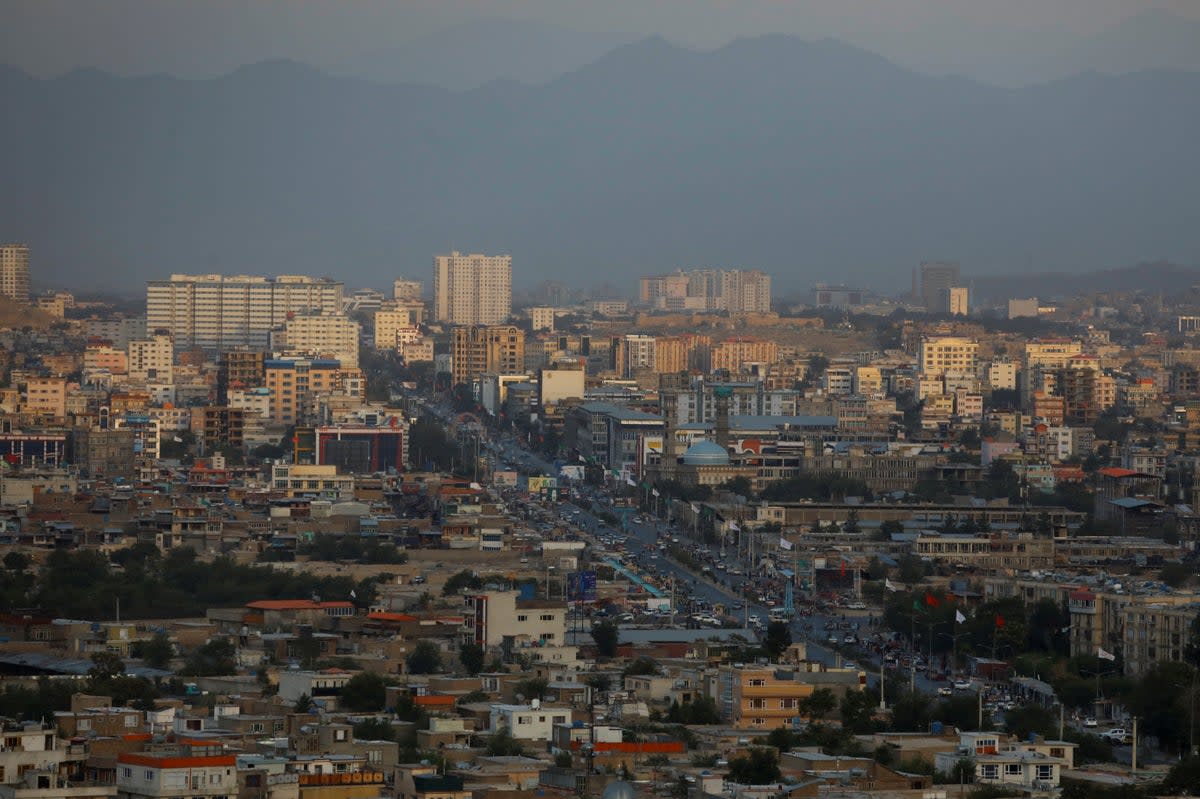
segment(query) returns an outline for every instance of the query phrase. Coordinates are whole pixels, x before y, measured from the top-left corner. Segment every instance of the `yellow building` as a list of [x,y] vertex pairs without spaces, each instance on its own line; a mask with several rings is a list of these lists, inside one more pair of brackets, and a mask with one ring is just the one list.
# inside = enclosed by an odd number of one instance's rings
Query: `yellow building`
[[714,344],[711,349],[711,369],[715,371],[724,369],[732,373],[740,373],[744,364],[751,363],[774,364],[778,359],[778,344],[771,340],[748,337],[736,337]]
[[791,727],[801,723],[800,701],[812,695],[816,687],[812,684],[795,680],[793,672],[781,670],[773,666],[750,667],[746,666],[721,666],[718,673],[718,690],[717,705],[723,719],[735,728],[771,730],[782,726]]
[[975,373],[977,369],[978,343],[970,338],[955,336],[926,337],[921,340],[918,353],[919,371],[924,374],[931,375],[943,374],[947,372]]
[[452,376],[455,384],[467,383],[485,373],[509,374],[522,372],[524,368],[525,339],[523,331],[513,325],[500,325],[480,326],[471,325],[455,327],[452,334]]

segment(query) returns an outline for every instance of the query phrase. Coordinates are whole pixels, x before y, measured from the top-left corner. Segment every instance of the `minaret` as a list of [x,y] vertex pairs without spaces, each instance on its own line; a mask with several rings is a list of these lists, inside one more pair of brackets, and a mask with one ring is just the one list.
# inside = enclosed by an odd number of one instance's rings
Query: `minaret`
[[714,388],[714,396],[716,408],[715,431],[715,442],[727,452],[729,451],[730,427],[730,406],[732,390],[729,386],[722,385]]

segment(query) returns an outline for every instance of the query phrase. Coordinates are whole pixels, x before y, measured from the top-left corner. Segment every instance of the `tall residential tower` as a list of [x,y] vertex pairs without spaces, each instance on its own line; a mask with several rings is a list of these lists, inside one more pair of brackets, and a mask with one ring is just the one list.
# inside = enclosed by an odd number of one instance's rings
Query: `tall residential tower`
[[434,320],[455,325],[491,325],[506,321],[511,314],[512,276],[512,256],[488,256],[480,254],[467,255],[454,251],[449,255],[435,256],[433,279],[434,307]]
[[29,303],[29,249],[27,245],[19,244],[0,245],[0,295],[21,303]]

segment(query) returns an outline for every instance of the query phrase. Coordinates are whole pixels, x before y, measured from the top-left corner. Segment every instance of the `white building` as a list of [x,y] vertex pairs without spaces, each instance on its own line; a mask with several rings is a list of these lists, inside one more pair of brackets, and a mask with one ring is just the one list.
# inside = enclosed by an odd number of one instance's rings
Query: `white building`
[[239,793],[235,755],[223,753],[220,743],[211,745],[199,745],[183,746],[180,751],[126,752],[118,754],[116,763],[117,795],[119,799],[159,799],[188,797],[188,799],[226,799]]
[[564,603],[544,600],[518,600],[516,591],[495,591],[468,596],[465,601],[468,609],[464,629],[464,638],[468,641],[481,644],[488,647],[499,646],[508,637],[518,644],[543,642],[557,645],[564,642],[566,609]]
[[551,739],[554,724],[571,724],[573,711],[569,708],[554,707],[548,708],[542,706],[539,700],[534,699],[529,705],[505,704],[492,705],[489,726],[489,731],[494,733],[506,728],[516,740],[547,741]]
[[0,246],[0,295],[20,303],[29,303],[29,246],[21,244],[6,244]]
[[397,300],[411,300],[420,301],[423,293],[423,282],[416,280],[402,277],[393,280],[393,298]]
[[586,374],[583,369],[555,369],[545,368],[540,371],[540,389],[539,404],[543,406],[555,405],[564,400],[574,398],[581,399],[585,398],[585,388]]
[[656,366],[657,339],[653,336],[637,334],[625,335],[624,342],[624,358],[622,366],[623,376],[632,377],[637,371],[644,370],[654,371]]
[[555,326],[555,308],[548,306],[538,306],[527,309],[530,318],[532,330],[537,331],[545,330],[548,331],[553,331]]
[[479,254],[465,255],[454,250],[450,255],[435,256],[433,277],[434,299],[434,317],[436,321],[457,325],[489,325],[502,323],[511,316],[512,256],[490,256]]
[[175,274],[169,280],[149,281],[147,285],[147,326],[149,330],[164,329],[169,331],[178,349],[199,348],[221,350],[239,346],[266,348],[271,330],[285,323],[290,314],[319,313],[341,313],[343,303],[344,283],[301,276],[280,276],[273,278],[258,276],[189,275]]
[[374,347],[379,350],[395,350],[399,344],[404,343],[400,337],[401,331],[416,330],[419,337],[419,333],[412,309],[406,307],[382,309],[374,313]]

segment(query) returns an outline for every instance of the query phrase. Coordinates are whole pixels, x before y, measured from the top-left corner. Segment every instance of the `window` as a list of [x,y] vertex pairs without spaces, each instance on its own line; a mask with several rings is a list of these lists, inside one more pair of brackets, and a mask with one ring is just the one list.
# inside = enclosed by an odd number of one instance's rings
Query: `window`
[[1005,775],[1020,775],[1022,772],[1022,768],[1020,763],[1009,763],[1005,765]]
[[1049,764],[1040,764],[1036,766],[1036,778],[1039,780],[1051,780],[1053,777],[1053,766]]
[[530,717],[520,716],[517,720],[518,725],[525,725],[530,723]]
[[524,622],[528,621],[528,616],[523,614],[517,616],[518,623],[519,622]]
[[981,779],[988,780],[994,780],[998,778],[998,766],[993,764],[981,765],[979,771]]

